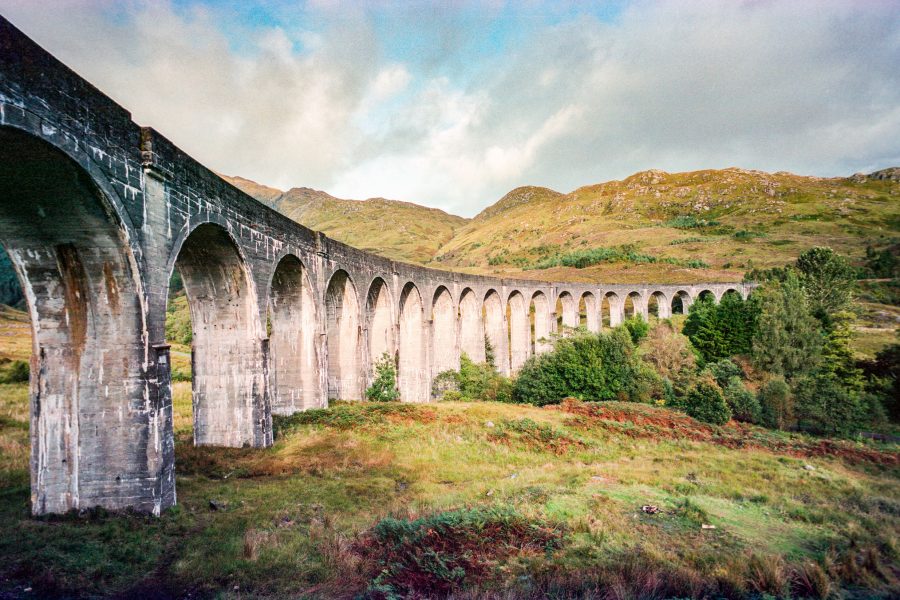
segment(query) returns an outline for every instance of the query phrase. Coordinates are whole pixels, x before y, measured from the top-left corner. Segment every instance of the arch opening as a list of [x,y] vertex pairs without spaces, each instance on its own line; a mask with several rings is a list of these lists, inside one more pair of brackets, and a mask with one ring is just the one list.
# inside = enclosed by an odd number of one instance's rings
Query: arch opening
[[272,413],[287,415],[313,407],[324,407],[326,399],[320,384],[318,351],[316,342],[317,324],[315,297],[306,269],[299,259],[292,255],[287,255],[280,260],[274,271],[270,288],[268,312],[271,331],[269,336],[270,366],[270,380],[272,391]]
[[649,296],[647,310],[648,315],[660,319],[665,319],[671,317],[671,307],[669,302],[664,293],[660,291],[655,291]]
[[507,307],[509,329],[510,371],[516,374],[532,353],[531,333],[531,325],[529,317],[529,307],[526,303],[524,296],[516,290],[510,295]]
[[551,337],[551,319],[549,303],[546,296],[541,292],[536,292],[532,297],[530,308],[533,315],[533,327],[532,350],[534,354],[540,354],[548,351],[552,349]]
[[642,309],[642,298],[639,292],[634,291],[628,294],[625,299],[623,306],[623,314],[626,319],[630,319],[637,315],[646,317]]
[[446,287],[440,286],[435,292],[432,305],[432,333],[431,340],[432,371],[434,375],[449,370],[457,370],[459,366],[459,345],[457,341],[457,327],[452,298],[449,291]]
[[503,303],[498,293],[494,290],[488,290],[483,303],[483,311],[485,356],[489,356],[488,349],[492,353],[495,366],[502,374],[509,374],[509,353],[507,327],[504,321],[504,312]]
[[424,307],[418,290],[414,284],[408,283],[401,294],[400,304],[398,386],[401,402],[426,402],[430,397],[430,380],[427,361],[424,331]]
[[678,290],[673,296],[671,304],[671,314],[687,314],[691,303],[690,295],[685,290]]
[[326,320],[327,386],[328,399],[359,400],[363,399],[363,381],[361,365],[360,338],[360,317],[359,302],[356,287],[346,271],[339,270],[333,274],[326,290],[325,300]]
[[[5,249],[24,295],[31,323],[32,347],[30,367],[31,512],[37,515],[99,505],[109,509],[132,507],[154,513],[174,503],[172,425],[170,405],[157,412],[145,401],[145,395],[156,397],[157,389],[142,368],[150,351],[155,369],[156,357],[143,335],[146,322],[135,258],[126,242],[125,226],[101,185],[73,159],[50,144],[26,132],[0,126],[0,245]],[[161,387],[168,394],[167,380]]]
[[563,292],[558,295],[556,306],[556,310],[557,332],[562,335],[566,335],[568,330],[575,329],[578,325],[578,307],[572,295],[568,292]]
[[475,294],[470,288],[466,288],[461,294],[459,304],[460,348],[461,354],[465,354],[469,359],[476,363],[485,363],[485,338],[481,306]]
[[368,339],[368,384],[375,379],[375,367],[386,355],[392,361],[396,350],[394,331],[393,303],[390,290],[382,278],[378,277],[373,280],[367,293],[366,306],[366,328]]

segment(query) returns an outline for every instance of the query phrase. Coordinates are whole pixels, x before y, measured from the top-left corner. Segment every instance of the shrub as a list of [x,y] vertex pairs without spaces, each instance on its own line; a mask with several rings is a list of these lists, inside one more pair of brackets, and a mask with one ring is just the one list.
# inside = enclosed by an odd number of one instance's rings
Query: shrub
[[647,338],[641,345],[643,352],[643,360],[653,366],[657,373],[666,380],[673,381],[682,379],[695,370],[696,363],[695,358],[687,337],[677,332],[670,322],[661,321],[650,332]]
[[740,380],[743,376],[743,372],[740,366],[730,359],[723,359],[710,364],[707,367],[718,384],[724,390],[731,380],[736,377]]
[[732,376],[727,382],[723,389],[723,395],[731,411],[733,418],[739,421],[754,423],[758,422],[760,418],[760,405],[756,396],[750,391],[745,388],[740,378],[736,376]]
[[399,393],[397,386],[396,368],[392,359],[389,353],[385,352],[377,362],[375,366],[375,377],[372,383],[366,390],[366,396],[367,400],[384,402],[395,401],[399,399]]
[[512,398],[512,382],[497,372],[496,368],[487,363],[476,364],[467,355],[461,354],[459,371],[444,371],[436,376],[432,386],[432,395],[443,400],[482,401],[489,401],[510,402]]
[[648,335],[650,328],[649,324],[643,318],[640,314],[635,314],[635,315],[623,321],[623,325],[629,333],[634,344],[638,344],[642,340]]
[[166,340],[172,343],[187,345],[192,344],[192,325],[190,312],[187,297],[183,295],[179,295],[170,300],[167,307],[165,327]]
[[621,326],[611,331],[598,333],[580,332],[572,336],[558,340],[553,350],[530,359],[523,366],[515,383],[513,397],[515,401],[539,405],[554,404],[569,396],[584,400],[640,400],[649,398],[649,390],[656,375],[637,356],[630,334]]
[[758,402],[760,406],[762,423],[769,427],[781,429],[786,429],[792,426],[794,422],[794,411],[793,396],[789,387],[783,377],[777,376],[771,379],[762,386],[758,393]]
[[799,378],[794,384],[794,392],[795,398],[794,407],[798,425],[815,432],[841,436],[854,435],[868,420],[868,401],[858,390],[846,387],[833,375],[825,373]]
[[724,295],[718,305],[710,296],[701,296],[691,306],[683,330],[705,361],[711,362],[750,352],[753,335],[757,325],[758,309],[756,300],[743,300],[738,294],[730,293]]
[[14,360],[0,364],[0,384],[4,384],[28,382],[30,373],[29,363],[22,360]]
[[681,400],[682,407],[691,417],[704,422],[721,425],[728,422],[731,417],[731,411],[724,398],[721,390],[712,378],[702,378],[689,389],[685,398]]

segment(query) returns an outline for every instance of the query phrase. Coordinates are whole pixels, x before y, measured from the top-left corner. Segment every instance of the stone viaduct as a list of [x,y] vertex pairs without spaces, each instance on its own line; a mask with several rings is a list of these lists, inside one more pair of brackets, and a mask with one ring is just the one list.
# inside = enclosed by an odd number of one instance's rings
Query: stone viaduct
[[717,299],[731,289],[746,297],[750,287],[741,284],[653,285],[574,284],[492,278],[431,269],[395,262],[348,246],[302,226],[250,198],[192,159],[154,130],[134,124],[131,115],[0,17],[0,241],[10,256],[25,294],[33,326],[31,394],[31,500],[34,515],[100,505],[109,509],[131,508],[156,514],[175,503],[175,466],[169,356],[164,327],[170,277],[177,268],[186,289],[193,326],[193,409],[195,444],[263,447],[272,444],[272,416],[327,405],[329,399],[361,400],[377,359],[385,354],[396,361],[402,401],[429,402],[433,375],[458,366],[461,353],[484,361],[486,339],[490,340],[502,372],[515,372],[530,355],[548,349],[544,339],[559,326],[583,325],[592,330],[619,323],[628,305],[645,316],[652,305],[662,318],[708,291]]

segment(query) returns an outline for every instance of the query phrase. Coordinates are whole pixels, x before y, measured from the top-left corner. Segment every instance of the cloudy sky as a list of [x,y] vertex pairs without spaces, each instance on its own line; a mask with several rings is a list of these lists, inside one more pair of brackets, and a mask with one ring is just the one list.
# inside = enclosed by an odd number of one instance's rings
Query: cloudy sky
[[156,128],[210,168],[281,188],[306,185],[346,198],[386,197],[409,200],[470,217],[517,185],[542,185],[563,191],[653,168],[675,171],[733,166],[820,175],[842,175],[900,165],[900,2],[867,0],[625,1],[599,3],[533,0],[472,2],[233,0],[0,0],[0,14],[127,108],[138,123]]

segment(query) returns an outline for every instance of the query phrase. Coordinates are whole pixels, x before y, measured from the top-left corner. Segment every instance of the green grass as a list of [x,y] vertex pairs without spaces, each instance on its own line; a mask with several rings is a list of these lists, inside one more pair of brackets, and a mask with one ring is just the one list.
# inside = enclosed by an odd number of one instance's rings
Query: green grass
[[[900,526],[897,446],[840,442],[837,451],[818,457],[816,439],[746,427],[707,429],[680,415],[645,405],[608,404],[600,412],[487,403],[445,403],[418,405],[345,403],[276,420],[276,445],[269,449],[194,448],[190,443],[190,383],[175,384],[176,463],[179,505],[159,518],[98,513],[37,520],[28,517],[27,389],[24,385],[0,386],[0,584],[13,591],[29,585],[39,592],[141,595],[141,590],[160,587],[173,593],[230,597],[352,597],[367,590],[485,590],[488,596],[506,588],[514,598],[580,593],[610,585],[643,585],[652,572],[664,578],[668,594],[686,596],[685,590],[735,587],[731,597],[750,597],[760,575],[747,565],[779,566],[784,585],[800,565],[821,570],[840,585],[886,594],[896,590],[897,536]],[[659,515],[643,514],[644,504],[658,505]],[[390,553],[378,548],[393,539]],[[884,465],[865,456],[887,457]],[[225,509],[210,510],[210,499]]]

